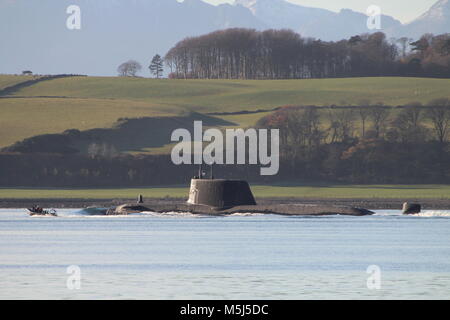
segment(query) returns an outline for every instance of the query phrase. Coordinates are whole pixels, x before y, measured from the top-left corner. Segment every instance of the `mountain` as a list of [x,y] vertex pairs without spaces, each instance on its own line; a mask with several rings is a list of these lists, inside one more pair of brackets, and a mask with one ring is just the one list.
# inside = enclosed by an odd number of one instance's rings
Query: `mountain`
[[[180,4],[177,0],[6,0],[0,0],[0,37],[2,41],[2,50],[0,50],[0,73],[18,73],[25,69],[42,74],[69,73],[97,75],[116,75],[116,69],[119,64],[130,59],[134,59],[140,62],[144,68],[142,75],[149,75],[147,68],[153,55],[157,53],[163,55],[178,41],[188,36],[194,36],[229,27],[242,27],[262,29],[267,27],[250,13],[248,9],[227,4],[215,7],[200,0],[186,0]],[[65,22],[69,16],[66,12],[67,8],[75,3],[81,8],[81,30],[68,30]]]
[[[383,31],[389,36],[407,36],[416,38],[426,32],[441,33],[450,31],[450,17],[449,0],[440,0],[426,13],[408,25],[403,25],[397,20],[388,16],[382,16],[381,22],[382,30],[367,30],[367,18],[365,14],[346,9],[336,12],[328,10],[297,5],[284,0],[235,0],[234,4],[211,5],[201,0],[134,0],[0,0],[0,36],[2,40],[2,50],[0,50],[0,73],[19,73],[23,70],[31,70],[36,73],[45,74],[72,73],[94,75],[117,75],[116,69],[119,64],[130,59],[134,59],[140,62],[144,68],[141,75],[149,75],[147,68],[153,55],[157,53],[163,55],[178,41],[189,36],[194,36],[229,27],[243,27],[261,30],[271,28],[287,28],[292,29],[306,37],[313,37],[325,40],[340,40],[358,34],[376,31]],[[66,11],[71,4],[77,4],[81,9],[81,30],[67,30],[66,21],[69,16]]]
[[291,3],[284,0],[235,0],[235,5],[247,8],[252,12],[254,16],[272,28],[289,28],[299,32],[302,36],[318,38],[329,41],[333,41],[351,37],[356,34],[378,31],[382,31],[388,33],[397,28],[401,27],[401,22],[389,16],[382,15],[381,20],[381,30],[369,30],[367,27],[367,15],[347,9],[344,9],[337,13],[329,10],[324,9],[307,7]]
[[440,0],[433,5],[429,10],[419,17],[410,23],[405,25],[399,33],[403,33],[412,38],[417,38],[426,33],[432,33],[436,34],[449,33],[450,31],[450,0]]

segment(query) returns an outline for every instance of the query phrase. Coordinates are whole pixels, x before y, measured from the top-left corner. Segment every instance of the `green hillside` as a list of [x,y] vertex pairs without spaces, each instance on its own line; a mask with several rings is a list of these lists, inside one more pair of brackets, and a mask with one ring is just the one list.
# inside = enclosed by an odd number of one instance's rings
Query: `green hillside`
[[[74,128],[82,130],[86,129],[111,127],[118,118],[126,118],[179,115],[187,111],[194,111],[202,113],[219,112],[233,112],[247,110],[270,109],[285,105],[328,105],[357,104],[362,101],[381,102],[390,105],[397,105],[417,101],[426,103],[435,98],[450,97],[450,79],[398,78],[359,78],[337,79],[285,80],[182,80],[106,77],[72,77],[39,82],[31,86],[23,88],[6,97],[0,97],[0,148],[29,137],[40,134],[61,132]],[[240,126],[249,126],[268,113],[219,116],[224,119],[235,123]],[[0,76],[0,88],[28,80],[30,77],[14,76]]]
[[38,78],[37,76],[28,76],[8,75],[0,75],[0,90],[4,89],[4,88],[12,86],[20,83],[25,81],[32,80]]
[[121,99],[139,100],[166,105],[181,106],[199,112],[255,110],[262,108],[270,108],[289,104],[306,105],[357,104],[364,100],[375,102],[383,102],[390,105],[398,105],[413,101],[426,102],[438,97],[450,97],[450,79],[395,78],[397,77],[330,79],[282,80],[172,80],[164,79],[160,80],[139,78],[119,78],[75,77],[42,82],[19,91],[15,95],[22,96],[60,96],[76,98]]
[[110,127],[120,118],[128,117],[130,118],[147,116],[151,117],[156,116],[164,116],[172,114],[173,108],[162,108],[143,101],[115,100],[90,98],[92,99],[32,98],[23,98],[11,99],[0,99],[0,147],[7,146],[26,138],[41,134],[52,133],[60,133],[71,128],[82,130]]

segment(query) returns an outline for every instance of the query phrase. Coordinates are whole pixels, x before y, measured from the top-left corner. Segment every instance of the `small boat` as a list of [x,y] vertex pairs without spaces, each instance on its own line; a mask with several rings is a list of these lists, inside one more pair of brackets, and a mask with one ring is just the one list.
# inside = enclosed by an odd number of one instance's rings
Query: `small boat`
[[31,216],[52,216],[56,217],[57,215],[56,210],[52,209],[48,210],[44,210],[39,208],[33,207],[35,208],[28,208],[28,214]]

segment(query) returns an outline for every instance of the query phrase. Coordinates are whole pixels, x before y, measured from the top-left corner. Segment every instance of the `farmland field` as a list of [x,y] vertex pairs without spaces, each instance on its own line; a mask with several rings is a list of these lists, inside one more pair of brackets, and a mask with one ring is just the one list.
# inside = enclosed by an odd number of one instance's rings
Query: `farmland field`
[[18,96],[60,96],[76,98],[113,99],[123,99],[138,100],[167,105],[184,107],[199,112],[226,112],[272,108],[284,105],[326,105],[357,104],[364,100],[375,103],[382,102],[388,105],[398,105],[416,101],[425,103],[435,98],[450,97],[450,79],[402,78],[398,77],[326,79],[286,80],[180,80],[132,78],[84,77],[72,77],[42,82],[30,87],[24,88],[14,94]]
[[0,90],[4,89],[4,88],[12,86],[20,83],[25,81],[32,80],[38,78],[35,76],[28,76],[8,75],[0,75]]
[[[285,105],[356,105],[364,101],[395,106],[415,101],[427,103],[433,99],[445,97],[450,98],[450,79],[400,78],[356,78],[334,79],[282,80],[182,80],[106,77],[71,77],[40,82],[28,87],[23,88],[6,97],[0,98],[0,148],[29,137],[41,134],[62,132],[68,129],[76,129],[107,128],[113,126],[116,120],[126,117],[130,118],[179,115],[187,111],[194,111],[202,113],[216,113],[263,110],[268,110]],[[243,127],[251,126],[268,112],[217,116]],[[0,87],[28,80],[28,77],[1,75],[0,80]]]
[[18,99],[0,99],[0,147],[8,146],[15,142],[35,135],[51,133],[60,133],[68,129],[76,129],[83,130],[97,128],[110,127],[120,118],[126,117],[161,116],[172,114],[173,109],[159,107],[144,101],[112,100],[100,99],[70,99],[54,98],[50,99],[46,98],[22,98]]

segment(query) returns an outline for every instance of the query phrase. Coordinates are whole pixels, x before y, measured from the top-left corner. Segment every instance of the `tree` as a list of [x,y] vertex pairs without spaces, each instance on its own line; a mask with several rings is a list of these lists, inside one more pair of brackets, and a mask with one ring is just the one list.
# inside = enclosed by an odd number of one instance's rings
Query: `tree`
[[138,62],[134,60],[130,60],[124,63],[123,63],[119,66],[117,70],[119,74],[119,76],[130,77],[135,77],[137,74],[142,68],[142,67],[139,62]]
[[431,40],[433,36],[430,34],[425,34],[418,40],[414,42],[410,43],[410,45],[412,48],[411,52],[412,51],[417,51],[421,53],[425,52],[429,47],[430,45]]
[[417,142],[425,140],[425,128],[421,125],[423,107],[420,103],[416,102],[405,105],[403,109],[399,112],[396,118],[393,123],[396,128],[399,135],[403,142]]
[[362,40],[361,36],[357,35],[356,36],[352,36],[348,41],[349,45],[353,46],[354,45],[355,45],[359,43],[363,41]]
[[445,142],[447,136],[450,129],[450,100],[446,98],[438,99],[431,102],[427,110],[427,117],[432,121],[434,131],[439,142],[441,143]]
[[450,55],[450,39],[445,39],[441,47],[441,55]]
[[149,67],[150,73],[156,76],[156,78],[160,78],[164,70],[163,66],[164,62],[160,55],[158,54],[156,54],[153,58]]
[[388,108],[385,107],[380,104],[379,106],[372,106],[370,110],[370,117],[372,121],[374,130],[375,132],[375,136],[377,139],[380,138],[383,131],[387,124],[388,123],[386,123],[390,113]]
[[344,108],[340,109],[329,109],[329,117],[331,125],[329,130],[332,132],[332,137],[331,141],[334,142],[340,141],[341,142],[348,143],[353,136],[354,132],[354,111],[350,108]]
[[364,140],[366,132],[366,124],[367,120],[370,115],[369,102],[370,101],[366,100],[360,103],[360,107],[357,110],[359,117],[361,121],[361,127],[362,133],[361,131],[361,136]]
[[386,35],[381,32],[369,34],[356,35],[347,40],[333,41],[324,41],[312,38],[305,38],[291,30],[273,30],[258,31],[253,29],[231,28],[199,36],[186,38],[179,42],[166,53],[164,61],[170,69],[169,78],[217,79],[285,79],[384,76],[413,76],[450,77],[450,34],[442,34],[437,36],[426,34],[416,41],[405,37],[387,40]]

